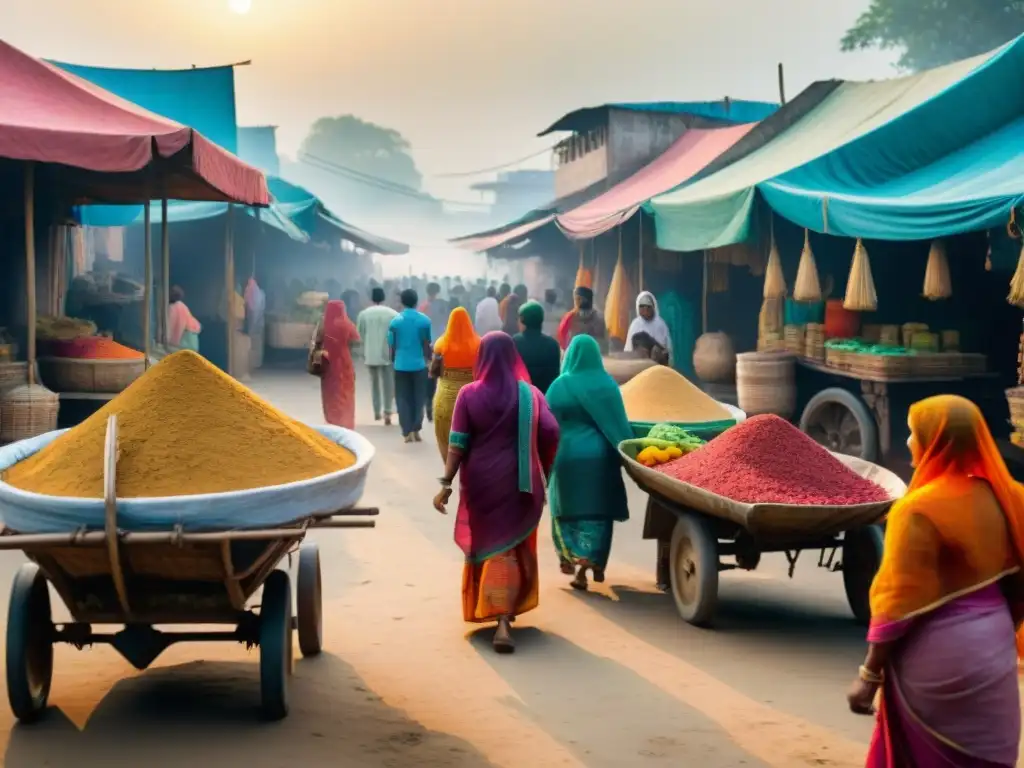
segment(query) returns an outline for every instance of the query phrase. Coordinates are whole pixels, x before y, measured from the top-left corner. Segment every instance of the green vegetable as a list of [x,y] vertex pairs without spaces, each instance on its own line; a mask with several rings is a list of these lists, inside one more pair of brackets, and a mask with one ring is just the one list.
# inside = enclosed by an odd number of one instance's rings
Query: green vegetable
[[696,436],[682,428],[668,423],[661,423],[654,426],[650,431],[647,439],[652,440],[667,441],[673,444],[683,446],[687,445],[696,446],[702,445],[703,441]]

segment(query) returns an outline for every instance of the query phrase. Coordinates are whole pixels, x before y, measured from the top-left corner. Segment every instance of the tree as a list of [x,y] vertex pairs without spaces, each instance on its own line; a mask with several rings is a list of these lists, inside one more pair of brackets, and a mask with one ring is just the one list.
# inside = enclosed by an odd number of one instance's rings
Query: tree
[[841,40],[842,51],[876,48],[883,49],[903,49],[898,65],[904,69],[917,70],[936,66],[983,53],[1004,44],[1024,32],[1024,0],[871,0],[871,4]]
[[372,123],[353,115],[322,117],[315,121],[301,146],[297,164],[288,166],[289,175],[315,192],[342,216],[353,215],[361,219],[382,214],[427,210],[435,211],[439,204],[430,195],[421,191],[423,179],[412,156],[410,143],[399,131]]

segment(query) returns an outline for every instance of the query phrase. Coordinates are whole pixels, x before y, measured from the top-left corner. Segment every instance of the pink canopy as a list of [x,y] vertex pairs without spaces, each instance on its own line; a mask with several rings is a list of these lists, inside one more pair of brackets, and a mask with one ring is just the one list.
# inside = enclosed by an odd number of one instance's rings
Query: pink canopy
[[556,217],[556,221],[561,230],[571,239],[592,239],[617,226],[633,216],[644,202],[677,186],[690,179],[739,141],[754,127],[755,122],[725,128],[688,130],[661,155],[639,171],[589,202]]
[[453,241],[458,247],[475,252],[483,252],[499,246],[507,242],[514,241],[549,223],[554,219],[554,215],[548,215],[543,217],[500,232],[463,238]]
[[[87,173],[62,177],[77,199],[73,202],[140,202],[162,195],[175,199],[225,201],[253,205],[269,205],[269,195],[264,175],[191,129],[150,112],[103,89],[0,41],[0,158],[65,166]],[[157,161],[152,173],[138,173]],[[102,177],[97,174],[126,174],[118,177]]]

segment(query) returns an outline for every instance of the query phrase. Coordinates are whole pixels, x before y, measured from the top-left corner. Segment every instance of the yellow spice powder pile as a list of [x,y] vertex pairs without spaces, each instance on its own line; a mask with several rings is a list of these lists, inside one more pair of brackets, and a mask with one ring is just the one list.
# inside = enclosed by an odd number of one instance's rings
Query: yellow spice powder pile
[[180,351],[160,361],[94,415],[4,473],[3,481],[22,490],[62,497],[103,498],[104,440],[109,414],[118,414],[119,453],[116,482],[118,498],[174,496],[235,491],[305,480],[347,468],[356,462],[353,454],[311,428],[287,416],[192,351]]
[[642,372],[620,387],[628,419],[637,422],[650,422],[697,423],[723,420],[733,418],[729,411],[678,372],[666,366],[656,365]]

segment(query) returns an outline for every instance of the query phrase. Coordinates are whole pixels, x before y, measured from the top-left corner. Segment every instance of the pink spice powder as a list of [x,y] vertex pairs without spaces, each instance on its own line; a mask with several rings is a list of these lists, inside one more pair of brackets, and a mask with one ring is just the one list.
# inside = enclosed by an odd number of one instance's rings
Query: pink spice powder
[[824,448],[782,418],[771,414],[753,417],[722,434],[697,451],[656,467],[657,471],[732,500],[747,503],[780,503],[800,505],[850,505],[883,501],[890,498],[885,490],[846,467]]

